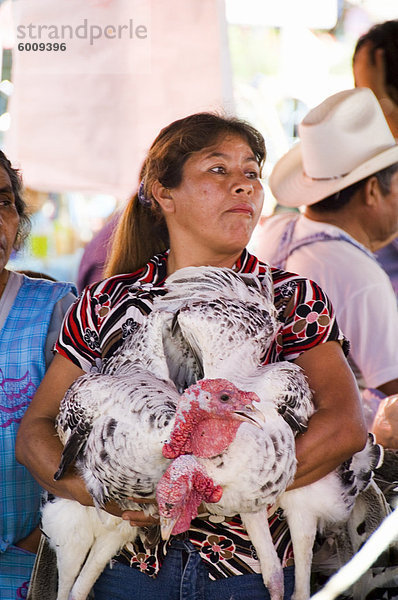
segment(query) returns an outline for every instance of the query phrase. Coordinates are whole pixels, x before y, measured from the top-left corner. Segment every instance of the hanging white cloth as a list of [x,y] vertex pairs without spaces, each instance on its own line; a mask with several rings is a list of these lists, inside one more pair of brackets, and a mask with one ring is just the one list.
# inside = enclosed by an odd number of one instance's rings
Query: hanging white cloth
[[[172,121],[197,111],[232,109],[232,89],[226,41],[224,0],[88,0],[83,3],[79,0],[16,0],[12,3],[15,22],[15,42],[13,56],[13,76],[14,90],[10,102],[11,126],[5,140],[5,150],[11,160],[22,168],[26,186],[43,191],[74,191],[108,193],[125,200],[136,188],[140,168],[147,149],[161,128]],[[52,50],[33,50],[33,44],[52,44]],[[65,50],[53,50],[56,43],[65,43]]]

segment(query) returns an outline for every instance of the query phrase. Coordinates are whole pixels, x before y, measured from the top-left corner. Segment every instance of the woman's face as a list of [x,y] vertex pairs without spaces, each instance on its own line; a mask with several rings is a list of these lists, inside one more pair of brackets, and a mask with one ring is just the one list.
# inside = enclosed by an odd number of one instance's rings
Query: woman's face
[[8,261],[14,245],[20,219],[15,204],[15,200],[10,179],[4,168],[0,166],[0,271],[1,273]]
[[184,164],[182,181],[179,186],[170,190],[170,202],[162,206],[169,230],[172,250],[174,245],[185,246],[186,250],[195,250],[198,261],[225,256],[239,255],[249,241],[262,209],[264,193],[259,179],[260,170],[252,150],[246,141],[238,135],[229,135],[221,138],[213,145],[193,154]]

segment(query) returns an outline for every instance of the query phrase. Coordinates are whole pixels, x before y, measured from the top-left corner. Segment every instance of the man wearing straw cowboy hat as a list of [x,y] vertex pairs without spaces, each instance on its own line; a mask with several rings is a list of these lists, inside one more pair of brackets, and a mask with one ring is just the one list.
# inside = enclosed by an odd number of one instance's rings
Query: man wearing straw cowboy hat
[[[334,305],[339,325],[351,343],[350,363],[361,388],[366,390],[363,396],[368,402],[365,410],[370,425],[380,397],[398,394],[398,313],[396,299],[389,279],[374,257],[373,252],[387,243],[398,233],[398,148],[375,95],[369,88],[357,88],[335,94],[310,111],[299,126],[300,141],[276,163],[269,180],[270,189],[281,207],[302,208],[302,212],[290,211],[267,218],[259,231],[256,253],[260,258],[271,264],[299,274],[316,281],[326,292]],[[314,312],[302,316],[309,322],[317,318],[315,305]],[[398,443],[398,430],[395,439],[387,445]]]

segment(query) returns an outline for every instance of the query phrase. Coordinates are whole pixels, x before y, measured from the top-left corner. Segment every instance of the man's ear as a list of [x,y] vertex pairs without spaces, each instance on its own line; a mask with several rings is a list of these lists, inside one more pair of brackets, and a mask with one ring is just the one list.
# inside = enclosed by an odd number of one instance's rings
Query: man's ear
[[376,206],[379,204],[380,200],[383,196],[378,180],[376,176],[369,177],[364,186],[365,190],[365,202],[367,206]]
[[152,184],[152,195],[156,200],[164,213],[173,213],[175,210],[175,205],[171,190],[165,187],[157,180]]

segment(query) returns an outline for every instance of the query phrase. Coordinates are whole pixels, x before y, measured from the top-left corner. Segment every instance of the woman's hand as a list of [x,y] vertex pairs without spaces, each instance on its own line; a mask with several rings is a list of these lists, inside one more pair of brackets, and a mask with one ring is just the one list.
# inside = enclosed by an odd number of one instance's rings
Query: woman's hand
[[[121,513],[122,520],[129,520],[131,526],[140,527],[147,527],[159,524],[159,518],[155,516],[148,516],[144,511],[126,510]],[[156,498],[151,498],[146,499],[135,497],[131,497],[129,499],[140,504],[156,504]]]
[[380,403],[373,422],[371,430],[374,434],[377,442],[387,448],[394,449],[398,449],[398,394],[383,399]]

